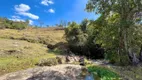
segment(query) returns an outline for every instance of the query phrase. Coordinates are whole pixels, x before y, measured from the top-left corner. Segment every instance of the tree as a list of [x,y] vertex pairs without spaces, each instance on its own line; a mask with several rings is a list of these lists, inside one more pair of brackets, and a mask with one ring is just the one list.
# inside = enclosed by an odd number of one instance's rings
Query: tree
[[[128,53],[133,53],[133,51],[131,52],[129,52],[129,49],[134,49],[134,43],[138,41],[135,40],[133,39],[139,36],[134,36],[137,32],[136,30],[135,32],[136,24],[140,24],[140,23],[142,19],[142,1],[140,0],[89,0],[87,5],[86,6],[86,10],[89,12],[96,12],[96,14],[101,14],[102,20],[101,19],[102,24],[104,23],[105,25],[101,25],[104,27],[105,26],[105,31],[111,31],[108,29],[112,29],[111,33],[114,35],[110,36],[116,40],[118,40],[119,44],[115,45],[119,48],[115,50],[118,52],[120,58],[120,62],[124,64],[129,63],[129,57]],[[140,49],[140,45],[136,45],[139,46]],[[113,16],[118,15],[115,17]],[[116,33],[113,32],[117,31],[116,32]],[[123,62],[126,61],[128,62]],[[131,32],[132,31],[134,32]]]
[[84,55],[88,52],[87,51],[85,47],[86,47],[87,39],[87,34],[84,34],[81,30],[80,25],[74,22],[72,22],[65,30],[66,40],[67,40],[71,50],[72,51],[75,53],[81,54]]
[[68,27],[66,28],[65,29],[65,33],[66,39],[69,45],[69,47],[71,51],[80,55],[84,55],[88,57],[89,58],[99,59],[104,58],[104,54],[103,54],[104,52],[102,51],[104,51],[99,44],[96,44],[95,40],[94,42],[96,35],[95,37],[96,33],[93,32],[95,31],[97,32],[95,28],[91,26],[89,26],[89,20],[85,20],[87,19],[83,20],[81,24],[78,24],[74,22],[70,23]]
[[88,23],[89,21],[86,19],[84,19],[81,23],[80,25],[83,32],[86,32]]
[[1,29],[5,28],[14,29],[23,29],[27,28],[29,24],[28,25],[28,20],[24,21],[26,22],[20,21],[13,21],[6,18],[0,18],[0,27]]

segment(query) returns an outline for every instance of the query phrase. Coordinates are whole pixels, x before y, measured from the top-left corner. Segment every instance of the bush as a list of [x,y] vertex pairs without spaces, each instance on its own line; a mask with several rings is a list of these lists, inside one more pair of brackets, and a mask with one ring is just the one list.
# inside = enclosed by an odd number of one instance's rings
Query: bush
[[[74,53],[77,53],[79,55],[84,55],[90,58],[99,59],[105,58],[104,57],[104,49],[102,48],[101,47],[98,43],[97,45],[94,41],[95,39],[95,34],[92,34],[88,33],[87,27],[87,23],[86,21],[81,25],[76,24],[78,23],[72,22],[69,26],[69,27],[65,29],[65,33],[66,39],[69,45],[70,50]],[[91,30],[90,28],[89,30]]]
[[51,66],[59,64],[58,63],[57,59],[55,58],[50,58],[48,59],[43,59],[36,65],[41,66]]
[[108,50],[106,53],[106,60],[107,58],[110,62],[110,63],[123,66],[126,66],[130,64],[130,60],[127,54],[120,55],[118,54],[117,53],[115,50],[111,49],[112,50]]
[[29,21],[27,20],[26,22],[20,21],[22,22],[14,21],[10,20],[6,18],[0,18],[0,29],[8,28],[11,29],[24,29],[28,27]]
[[[94,74],[95,76],[97,72],[97,76],[104,80],[113,80],[116,79],[114,80],[119,80],[119,75],[116,73],[112,71],[111,70],[104,67],[94,66],[89,66],[88,69],[88,71]],[[114,79],[112,79],[113,77]],[[104,79],[104,78],[105,78],[106,79]]]
[[113,63],[120,64],[120,58],[118,54],[113,50],[110,50],[106,52],[106,59],[110,61],[110,63],[115,64]]

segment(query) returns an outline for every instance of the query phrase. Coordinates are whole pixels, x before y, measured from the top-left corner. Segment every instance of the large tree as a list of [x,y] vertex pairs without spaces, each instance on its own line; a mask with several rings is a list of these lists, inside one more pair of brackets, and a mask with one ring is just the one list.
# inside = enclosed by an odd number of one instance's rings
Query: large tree
[[[142,34],[138,31],[139,29],[137,28],[140,28],[139,24],[141,23],[142,19],[142,0],[89,0],[87,5],[86,6],[86,10],[89,12],[96,12],[96,14],[101,14],[101,20],[99,21],[103,22],[100,24],[106,24],[101,26],[107,26],[107,28],[105,27],[105,31],[107,30],[111,31],[107,33],[110,34],[111,32],[113,33],[112,38],[114,38],[118,39],[118,49],[117,53],[118,53],[120,57],[121,55],[120,59],[120,63],[121,61],[122,63],[127,59],[129,58],[129,55],[127,54],[131,54],[135,46],[139,46],[140,49],[140,44],[138,43],[141,43],[140,39],[136,43],[136,39],[141,38],[142,37],[137,34]],[[108,29],[112,29],[113,30],[110,30]],[[126,61],[128,62],[130,61]],[[123,57],[124,56],[126,57]]]

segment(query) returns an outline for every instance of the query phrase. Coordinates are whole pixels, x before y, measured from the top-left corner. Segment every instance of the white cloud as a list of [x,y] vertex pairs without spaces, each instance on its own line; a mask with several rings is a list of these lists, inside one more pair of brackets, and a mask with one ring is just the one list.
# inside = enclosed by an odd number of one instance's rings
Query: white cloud
[[22,19],[15,19],[11,18],[13,19],[8,19],[16,22],[26,22]]
[[15,9],[18,14],[24,16],[26,16],[32,19],[39,19],[39,16],[33,14],[27,11],[31,10],[30,9],[30,6],[25,4],[21,4],[19,5],[15,5]]
[[29,24],[32,25],[33,25],[34,22],[31,20],[29,20]]
[[24,22],[26,21],[22,19],[18,16],[12,16],[12,18],[8,20],[10,20],[18,22]]
[[33,14],[28,12],[19,12],[18,14],[25,16],[27,16],[32,19],[39,19],[39,16]]
[[20,16],[12,16],[12,18],[20,18]]
[[29,5],[23,4],[19,4],[21,5],[15,5],[15,10],[18,12],[25,12],[30,10],[30,9]]
[[55,3],[51,0],[42,0],[41,3],[42,4],[46,6],[50,5],[48,4],[53,4]]
[[53,9],[49,9],[48,12],[52,13],[56,13],[55,12]]
[[[22,20],[20,16],[13,16],[8,20],[11,20],[17,22],[25,22],[25,20],[23,18]],[[29,24],[32,25],[35,23],[31,20],[29,20]]]

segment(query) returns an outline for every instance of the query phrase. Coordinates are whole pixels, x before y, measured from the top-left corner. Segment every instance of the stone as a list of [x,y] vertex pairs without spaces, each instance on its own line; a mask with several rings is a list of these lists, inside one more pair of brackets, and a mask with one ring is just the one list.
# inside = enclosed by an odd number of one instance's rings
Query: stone
[[79,65],[73,65],[68,64],[64,65],[60,65],[48,67],[38,67],[25,70],[12,73],[7,74],[0,77],[0,80],[83,80],[85,79],[80,79],[81,68],[83,68]]
[[133,57],[132,61],[133,65],[137,65],[139,63],[139,59],[137,58],[135,53],[133,53]]
[[64,64],[66,61],[65,56],[57,56],[56,58],[58,63],[60,64]]
[[85,58],[83,57],[84,56],[80,57],[80,61],[79,59],[80,65],[84,66],[85,64]]
[[67,55],[66,57],[66,61],[67,63],[70,62],[70,56]]

